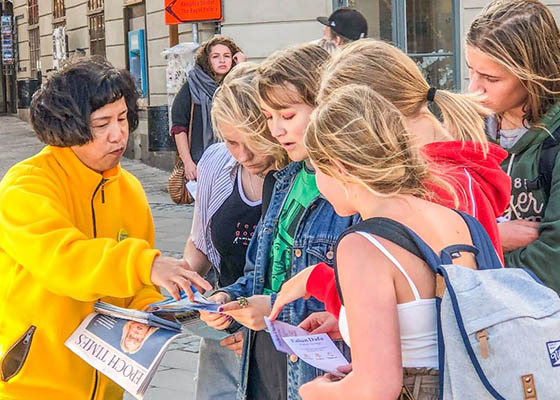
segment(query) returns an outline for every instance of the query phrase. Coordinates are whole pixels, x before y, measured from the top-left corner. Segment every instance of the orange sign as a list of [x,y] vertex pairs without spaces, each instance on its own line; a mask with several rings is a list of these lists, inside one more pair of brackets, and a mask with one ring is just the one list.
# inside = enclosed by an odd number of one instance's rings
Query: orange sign
[[213,21],[222,20],[222,4],[221,0],[165,0],[165,24],[169,25],[187,22]]

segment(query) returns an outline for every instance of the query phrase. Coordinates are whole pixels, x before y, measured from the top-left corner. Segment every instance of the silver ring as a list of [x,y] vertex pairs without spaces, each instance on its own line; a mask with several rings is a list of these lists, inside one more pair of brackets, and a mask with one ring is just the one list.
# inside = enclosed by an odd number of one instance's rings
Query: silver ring
[[238,297],[236,301],[237,301],[241,308],[247,308],[249,306],[249,302],[248,298],[244,297]]

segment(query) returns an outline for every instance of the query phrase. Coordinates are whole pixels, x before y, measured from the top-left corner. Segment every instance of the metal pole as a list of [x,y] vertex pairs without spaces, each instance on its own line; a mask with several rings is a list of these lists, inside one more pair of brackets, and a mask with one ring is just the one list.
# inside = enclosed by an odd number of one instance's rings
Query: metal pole
[[192,32],[193,42],[195,43],[199,43],[199,38],[198,23],[193,23],[192,26]]

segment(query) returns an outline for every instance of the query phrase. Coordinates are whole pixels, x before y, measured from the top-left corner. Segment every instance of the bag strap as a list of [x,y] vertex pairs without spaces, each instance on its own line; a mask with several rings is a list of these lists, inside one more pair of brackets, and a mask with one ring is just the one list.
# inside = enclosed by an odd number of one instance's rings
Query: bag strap
[[558,153],[560,149],[560,128],[554,132],[552,136],[547,137],[543,142],[539,160],[539,179],[541,179],[542,187],[545,193],[547,200],[550,195],[553,171]]
[[[465,220],[474,246],[463,244],[448,246],[438,255],[412,230],[399,222],[388,218],[376,217],[365,220],[347,229],[337,240],[336,249],[344,236],[357,231],[366,232],[381,237],[394,243],[410,252],[425,261],[435,274],[440,273],[440,264],[451,264],[456,253],[467,251],[473,253],[475,256],[478,269],[496,269],[502,267],[492,243],[488,235],[480,223],[471,216],[460,211],[455,210]],[[335,258],[335,271],[337,290],[343,305],[343,296],[339,283],[337,265]]]
[[188,141],[189,149],[190,151],[192,140],[192,129],[193,125],[194,107],[194,103],[195,102],[191,101],[190,113],[189,126],[187,135]]
[[272,195],[276,181],[276,179],[274,175],[276,171],[271,171],[267,173],[267,174],[264,180],[262,194],[262,199],[261,214],[262,216],[266,215],[266,214]]

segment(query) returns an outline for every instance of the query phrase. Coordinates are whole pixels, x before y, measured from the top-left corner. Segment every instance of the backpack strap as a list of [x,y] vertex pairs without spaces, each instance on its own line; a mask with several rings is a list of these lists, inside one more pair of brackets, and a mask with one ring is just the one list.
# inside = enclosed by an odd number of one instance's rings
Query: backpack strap
[[542,188],[545,193],[546,198],[548,199],[550,195],[553,171],[558,153],[560,150],[560,127],[552,133],[552,136],[548,136],[541,145],[541,150],[540,152],[538,169],[539,175],[532,181],[527,182],[526,185],[527,190],[534,190]]
[[540,158],[539,161],[539,172],[542,177],[543,186],[547,199],[550,195],[553,171],[558,153],[560,149],[560,127],[552,134],[554,135],[546,138],[542,145]]
[[[412,231],[402,224],[392,219],[381,217],[375,217],[360,222],[344,231],[337,241],[335,248],[335,255],[338,248],[339,243],[346,235],[356,232],[364,232],[384,238],[394,243],[427,262],[432,269],[436,268],[442,262],[433,250],[421,239]],[[343,296],[338,275],[338,270],[336,258],[334,264],[337,291],[342,304],[344,304]],[[418,241],[414,240],[416,236]]]
[[[376,217],[365,220],[347,229],[339,238],[335,248],[335,253],[342,238],[351,233],[361,231],[381,237],[392,242],[424,260],[437,275],[442,264],[451,264],[457,253],[468,251],[474,254],[478,269],[495,269],[503,267],[488,235],[482,226],[474,217],[459,211],[455,210],[465,220],[474,246],[464,244],[449,246],[442,250],[439,256],[413,231],[404,225],[392,219],[381,217]],[[334,264],[337,290],[342,304],[344,304],[343,297],[339,282],[336,258]]]
[[[456,212],[462,217],[469,229],[473,246],[478,250],[478,254],[476,254],[477,269],[481,270],[490,269],[497,269],[502,268],[502,264],[500,260],[493,244],[486,230],[477,219],[470,215],[458,210],[453,210]],[[453,246],[450,246],[442,250],[442,252],[448,249]]]
[[261,211],[262,209],[261,215],[263,216],[266,214],[272,195],[276,181],[276,179],[274,175],[276,171],[271,171],[267,173],[267,174],[264,180],[262,194],[262,202]]

